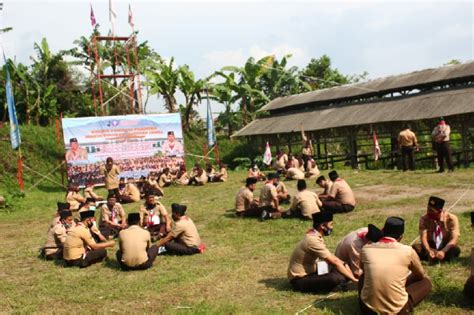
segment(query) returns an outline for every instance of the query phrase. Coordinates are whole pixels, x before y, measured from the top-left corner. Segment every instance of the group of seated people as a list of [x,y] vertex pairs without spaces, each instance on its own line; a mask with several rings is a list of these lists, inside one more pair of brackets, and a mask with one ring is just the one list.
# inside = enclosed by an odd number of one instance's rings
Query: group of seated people
[[310,155],[305,155],[303,154],[295,156],[291,154],[287,155],[282,149],[277,154],[276,158],[275,167],[278,173],[284,175],[286,179],[291,180],[296,180],[308,178],[312,179],[317,177],[321,173],[314,158]]
[[[348,212],[354,210],[356,202],[353,191],[344,179],[340,178],[336,171],[329,172],[329,181],[323,176],[318,177],[316,183],[325,190],[319,195],[314,192],[307,189],[307,184],[305,179],[299,179],[297,183],[297,192],[295,196],[291,197],[288,192],[278,173],[270,173],[265,176],[265,183],[261,189],[259,198],[254,197],[254,193],[259,178],[251,176],[247,177],[245,187],[242,187],[238,192],[235,199],[235,210],[237,215],[243,217],[260,217],[262,220],[270,218],[285,218],[294,217],[311,220],[313,214],[321,211],[335,213]],[[289,209],[284,210],[281,203],[290,203]]]
[[[324,244],[324,238],[330,235],[334,230],[333,214],[329,212],[317,212],[312,214],[313,225],[296,247],[291,256],[287,272],[288,279],[294,290],[305,292],[318,292],[336,290],[347,290],[358,288],[360,309],[363,314],[404,314],[411,313],[414,307],[424,299],[431,290],[432,285],[424,270],[420,260],[427,260],[431,262],[440,262],[454,259],[460,255],[460,249],[458,245],[460,234],[459,224],[456,216],[443,210],[445,201],[432,195],[429,199],[426,213],[419,218],[419,235],[420,243],[410,246],[401,244],[405,227],[404,220],[399,217],[388,217],[382,230],[371,224],[351,232],[340,241],[333,255]],[[468,279],[467,287],[473,288]]]

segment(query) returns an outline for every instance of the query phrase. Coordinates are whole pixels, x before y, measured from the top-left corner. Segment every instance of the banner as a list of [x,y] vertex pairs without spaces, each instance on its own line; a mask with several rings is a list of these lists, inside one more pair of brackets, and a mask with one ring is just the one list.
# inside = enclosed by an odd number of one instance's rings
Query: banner
[[8,65],[5,55],[3,55],[5,63],[6,73],[6,87],[5,85],[6,99],[8,109],[10,124],[10,135],[11,145],[13,149],[18,149],[21,143],[21,139],[19,126],[17,118],[13,92]]
[[104,164],[107,157],[112,157],[121,171],[119,176],[127,178],[132,177],[136,179],[147,175],[151,172],[159,172],[167,166],[171,172],[177,172],[179,168],[184,162],[184,143],[179,112],[172,114],[108,116],[100,117],[66,118],[62,120],[63,132],[66,151],[65,156],[69,182],[83,186],[89,182],[99,185],[105,181],[99,170]]

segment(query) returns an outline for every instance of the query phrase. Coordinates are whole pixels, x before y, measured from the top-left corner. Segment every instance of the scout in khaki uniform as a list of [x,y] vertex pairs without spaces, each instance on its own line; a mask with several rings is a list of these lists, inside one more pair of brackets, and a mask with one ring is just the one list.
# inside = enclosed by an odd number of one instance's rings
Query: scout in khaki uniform
[[65,210],[60,212],[60,221],[48,231],[47,240],[42,251],[42,255],[46,260],[63,259],[63,246],[66,240],[67,230],[74,226],[74,221],[71,210]]
[[471,272],[470,276],[465,283],[463,292],[466,298],[472,301],[474,301],[474,248],[472,248],[471,251],[471,259],[470,264],[471,268]]
[[361,252],[360,259],[363,275],[359,280],[359,303],[362,314],[407,314],[413,312],[414,307],[422,301],[430,293],[432,285],[430,279],[426,277],[422,266],[417,254],[410,246],[399,243],[403,236],[404,230],[404,220],[397,217],[389,217],[384,224],[383,237],[377,242],[364,246]]
[[148,195],[146,198],[146,202],[140,208],[140,225],[151,233],[152,237],[156,238],[164,236],[171,231],[172,226],[172,222],[164,205],[160,203],[154,195]]
[[173,178],[170,172],[169,168],[165,167],[167,168],[164,168],[158,180],[158,184],[161,188],[170,186],[173,182]]
[[70,185],[67,192],[66,197],[66,201],[70,206],[70,210],[75,211],[77,211],[80,207],[80,205],[86,201],[86,197],[85,199],[80,193],[80,188],[76,185]]
[[101,167],[100,172],[104,177],[105,188],[109,191],[109,194],[115,194],[116,196],[120,196],[119,187],[119,178],[120,170],[118,166],[114,164],[113,159],[109,156],[106,160],[106,165]]
[[276,188],[280,204],[284,203],[289,204],[290,202],[291,197],[285,184],[280,179],[280,177],[277,172],[276,174],[278,175],[277,180]]
[[316,183],[319,187],[323,188],[323,192],[322,193],[318,195],[321,201],[322,200],[327,199],[331,190],[333,183],[332,181],[328,180],[322,175],[316,179]]
[[338,173],[335,171],[331,171],[328,175],[330,179],[333,183],[331,190],[328,196],[323,199],[323,211],[328,211],[334,213],[339,213],[348,212],[352,211],[355,207],[356,201],[352,190],[346,181],[339,177]]
[[102,204],[99,224],[99,228],[101,232],[106,238],[118,236],[119,231],[126,227],[126,217],[125,212],[121,204],[117,202],[115,195],[109,195],[107,199],[107,203],[103,205]]
[[255,198],[253,193],[256,187],[257,179],[252,177],[246,179],[246,185],[240,189],[236,196],[235,201],[235,207],[236,215],[242,217],[260,217],[262,210],[258,206],[259,201]]
[[435,196],[431,196],[429,199],[427,209],[427,213],[420,218],[419,225],[419,233],[421,244],[415,244],[413,247],[418,254],[421,260],[444,261],[460,256],[460,248],[457,246],[459,241],[460,233],[458,218],[453,214],[443,211],[445,200]]
[[186,171],[186,167],[183,165],[181,165],[179,170],[177,174],[175,179],[175,183],[178,185],[188,185],[190,180],[190,177]]
[[151,246],[151,237],[150,233],[139,225],[140,221],[140,213],[130,213],[128,216],[128,226],[129,227],[119,232],[119,244],[120,248],[115,255],[120,265],[122,270],[144,270],[151,267],[158,254],[158,247],[155,245]]
[[265,175],[261,172],[256,164],[255,163],[248,171],[247,178],[252,178],[250,177],[257,178],[258,181],[262,181],[266,179]]
[[320,207],[322,206],[322,202],[319,199],[316,193],[313,192],[306,189],[307,187],[305,180],[298,180],[297,185],[298,191],[294,197],[289,211],[292,217],[298,217],[298,218],[311,220],[314,213],[320,212]]
[[60,213],[65,210],[69,210],[69,203],[57,202],[57,210],[54,217],[53,218],[50,222],[48,227],[48,231],[55,226],[60,223],[61,219],[60,218]]
[[140,192],[138,188],[135,183],[135,180],[132,178],[128,178],[124,193],[121,196],[121,203],[129,203],[136,202],[140,201]]
[[318,212],[313,215],[313,228],[308,231],[305,236],[296,247],[291,256],[287,273],[288,278],[294,290],[305,292],[312,292],[329,291],[340,285],[344,285],[349,280],[358,282],[347,265],[328,250],[324,242],[324,236],[330,235],[333,229],[333,215],[329,213]]
[[95,193],[93,189],[94,189],[94,185],[92,182],[88,182],[86,185],[86,187],[84,190],[84,197],[87,198],[93,198],[97,201],[102,201],[103,199],[104,198]]
[[276,169],[280,172],[286,172],[286,166],[288,162],[288,156],[283,150],[279,150],[279,151],[276,158]]
[[156,174],[152,172],[150,172],[149,175],[147,182],[145,186],[145,194],[147,195],[152,194],[158,196],[164,196],[164,192],[160,186],[159,187],[158,179]]
[[264,185],[260,191],[259,203],[259,207],[262,211],[260,220],[265,220],[271,218],[282,218],[283,210],[279,204],[279,200],[278,195],[276,188],[279,179],[279,175],[276,173],[270,173],[267,175],[267,179]]
[[358,278],[362,275],[362,269],[360,265],[360,254],[363,247],[370,242],[376,242],[383,237],[383,233],[378,228],[371,224],[369,224],[367,228],[361,228],[357,230],[351,232],[344,237],[339,243],[336,248],[335,255],[343,261],[348,264],[355,277]]
[[286,179],[289,180],[298,180],[303,179],[305,178],[305,174],[304,171],[300,170],[301,169],[294,167],[292,167],[288,169],[286,173]]
[[185,215],[187,206],[174,203],[172,205],[172,216],[175,224],[171,232],[166,237],[159,240],[157,244],[158,247],[164,246],[167,253],[179,255],[192,255],[203,252],[205,245],[202,243],[196,227],[191,219]]
[[312,179],[318,177],[320,173],[320,171],[315,161],[311,156],[306,163],[306,170],[305,177],[308,178]]
[[418,146],[417,139],[415,133],[410,130],[410,126],[407,125],[398,135],[398,147],[401,152],[403,171],[407,171],[409,169],[413,171],[415,170],[415,156],[414,154],[415,150],[418,150]]
[[[93,224],[90,230],[93,237],[96,242],[102,242],[106,241],[106,237],[101,233],[97,225],[97,223],[95,217],[95,215],[92,219]],[[92,211],[96,211],[96,204],[95,199],[91,198],[87,198],[86,203],[79,210],[79,214],[82,212],[91,210]]]
[[194,185],[192,184],[199,185],[203,185],[207,183],[208,179],[206,172],[203,170],[199,164],[200,163],[196,163],[193,169],[192,168],[190,179],[188,185]]
[[438,172],[441,173],[445,171],[444,164],[445,159],[448,167],[449,172],[454,171],[454,167],[452,159],[452,154],[450,144],[450,131],[451,133],[450,127],[444,120],[444,118],[440,117],[438,125],[434,129],[432,133],[432,138],[435,143],[436,153],[437,151],[437,157],[439,168]]
[[304,131],[303,124],[300,125],[301,128],[302,146],[302,152],[301,150],[303,163],[300,163],[300,165],[303,169],[303,171],[308,171],[307,166],[307,161],[311,158],[314,153],[311,139],[309,139],[306,135]]
[[227,167],[224,163],[220,163],[219,166],[219,172],[215,173],[214,177],[214,181],[219,182],[223,182],[227,181],[228,177]]
[[86,149],[82,147],[79,146],[77,138],[71,138],[70,141],[70,149],[66,152],[65,157],[66,161],[70,161],[87,160],[87,157],[88,153]]
[[92,237],[90,230],[93,224],[92,218],[94,217],[95,211],[85,211],[80,213],[81,221],[77,225],[69,230],[64,244],[63,257],[67,266],[77,266],[83,268],[90,266],[92,264],[102,261],[107,255],[106,248],[115,246],[115,241],[109,241],[102,243],[96,243]]

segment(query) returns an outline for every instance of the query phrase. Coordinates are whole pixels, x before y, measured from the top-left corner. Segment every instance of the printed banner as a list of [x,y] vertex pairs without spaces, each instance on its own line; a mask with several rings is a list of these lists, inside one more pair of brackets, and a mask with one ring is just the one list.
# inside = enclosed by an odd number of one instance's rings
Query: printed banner
[[64,139],[66,150],[65,156],[69,182],[83,186],[89,182],[99,185],[104,183],[104,179],[100,172],[100,168],[104,165],[107,158],[111,156],[121,171],[119,176],[126,178],[132,177],[136,179],[147,175],[151,172],[159,172],[167,166],[172,172],[178,170],[180,165],[184,163],[184,143],[179,112],[173,114],[137,115],[71,118],[64,118],[62,122]]

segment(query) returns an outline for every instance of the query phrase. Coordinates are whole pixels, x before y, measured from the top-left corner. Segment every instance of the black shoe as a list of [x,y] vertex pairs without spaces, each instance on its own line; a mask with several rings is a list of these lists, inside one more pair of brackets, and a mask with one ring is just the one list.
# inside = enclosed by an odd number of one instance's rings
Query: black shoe
[[357,291],[358,289],[358,283],[350,281],[347,281],[336,286],[332,291],[335,292],[342,292],[353,291]]
[[441,169],[436,172],[438,173],[443,173],[444,171],[444,169]]
[[270,213],[268,211],[264,210],[263,210],[261,215],[260,220],[263,221],[270,218]]

